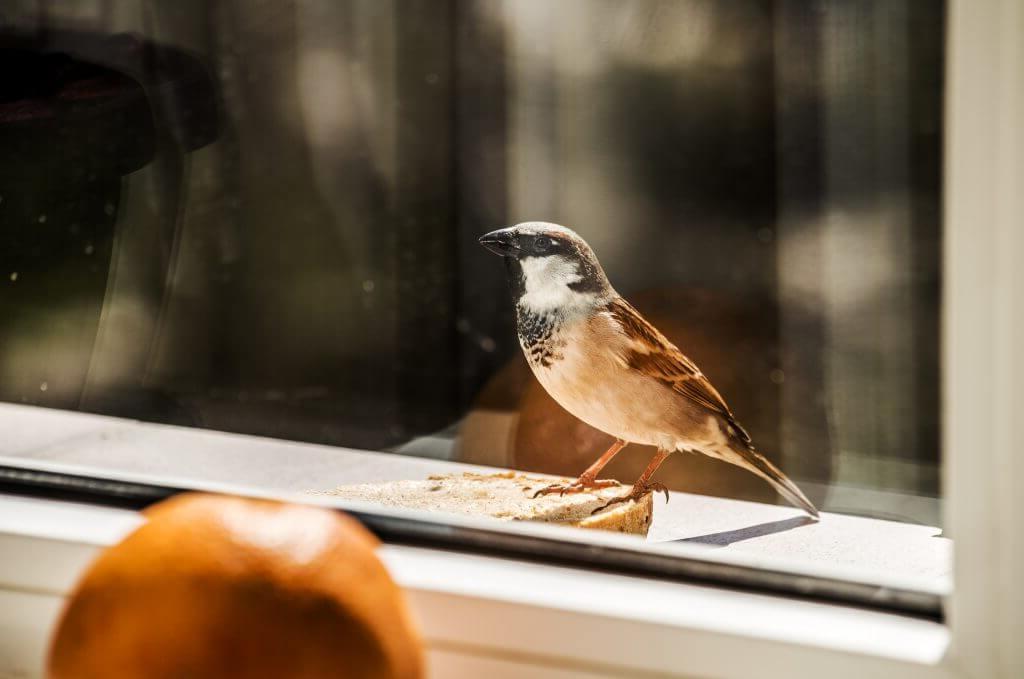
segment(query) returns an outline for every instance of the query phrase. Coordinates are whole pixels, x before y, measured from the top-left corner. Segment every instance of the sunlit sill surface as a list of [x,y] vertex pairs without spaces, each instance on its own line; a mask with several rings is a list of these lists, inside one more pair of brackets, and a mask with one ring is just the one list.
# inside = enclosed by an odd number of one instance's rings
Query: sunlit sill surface
[[[328,489],[343,484],[422,478],[437,473],[488,468],[394,454],[377,453],[170,426],[27,406],[0,404],[1,463],[73,470],[97,474],[126,474],[158,480],[171,479],[181,484],[212,482],[289,494]],[[950,589],[951,545],[938,528],[826,513],[820,523],[809,522],[794,508],[679,493],[673,493],[668,505],[658,497],[649,542],[706,546],[710,557],[738,559],[742,562],[873,582],[945,594]]]

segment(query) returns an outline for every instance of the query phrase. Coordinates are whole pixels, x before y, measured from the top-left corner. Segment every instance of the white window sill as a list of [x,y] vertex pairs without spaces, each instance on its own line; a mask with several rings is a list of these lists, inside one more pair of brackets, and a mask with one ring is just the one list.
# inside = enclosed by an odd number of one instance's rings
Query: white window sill
[[[881,612],[722,589],[433,550],[389,545],[382,548],[382,558],[409,596],[428,645],[432,677],[484,676],[579,677],[596,676],[811,677],[948,676],[941,663],[948,644],[947,628],[938,623]],[[47,638],[66,592],[98,549],[115,542],[142,520],[134,511],[0,495],[0,676],[39,677]]]
[[[784,677],[949,676],[943,662],[950,638],[943,624],[889,613],[742,591],[437,550],[387,545],[381,555],[411,600],[426,637],[433,677],[552,677],[623,676]],[[255,487],[277,495],[356,482],[410,478],[470,467],[451,463],[166,426],[66,412],[0,404],[0,463],[99,473],[113,477],[246,492]],[[950,543],[930,528],[833,514],[818,524],[805,524],[792,508],[673,493],[670,505],[657,501],[649,548],[691,555],[701,549],[720,562],[857,580],[948,593]],[[99,548],[114,543],[141,520],[134,511],[0,495],[0,676],[38,676],[47,638],[64,595]],[[637,546],[638,538],[516,523],[508,530],[575,540],[583,549],[591,542]],[[482,524],[482,519],[446,516],[445,520],[465,525]],[[322,498],[305,496],[306,501],[328,503]]]
[[[318,445],[140,422],[131,420],[18,405],[0,404],[0,464],[24,466],[189,487],[218,487],[283,495],[330,489],[345,484],[424,478],[432,474],[500,470],[439,460]],[[738,501],[673,492],[667,505],[657,496],[653,524],[646,544],[693,553],[701,548],[717,560],[827,577],[835,577],[945,595],[951,590],[951,543],[934,527],[833,514],[816,524],[804,520],[802,512],[790,507]]]

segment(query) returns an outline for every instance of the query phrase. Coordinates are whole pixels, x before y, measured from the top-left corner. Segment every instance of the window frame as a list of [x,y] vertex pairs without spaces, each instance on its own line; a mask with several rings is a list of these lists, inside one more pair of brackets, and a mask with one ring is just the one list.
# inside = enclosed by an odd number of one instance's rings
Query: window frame
[[[947,43],[946,160],[944,201],[943,412],[945,528],[954,541],[954,590],[946,602],[949,648],[940,661],[934,663],[836,650],[798,629],[786,640],[755,637],[747,620],[728,620],[709,612],[706,627],[662,625],[659,638],[675,640],[664,657],[678,662],[666,675],[709,670],[716,676],[745,676],[742,672],[757,669],[765,676],[829,674],[847,676],[913,676],[959,678],[1008,677],[1024,666],[1024,647],[1015,639],[1024,627],[1024,591],[1016,585],[1016,575],[1024,571],[1024,536],[1014,520],[1015,481],[1024,480],[1024,460],[1014,453],[1015,414],[1024,411],[1024,359],[1016,350],[1024,345],[1024,274],[1014,265],[1024,252],[1024,129],[1024,41],[1024,5],[1014,0],[950,0]],[[510,644],[545,631],[556,637],[571,623],[592,642],[629,652],[621,641],[649,631],[641,610],[612,612],[598,605],[569,607],[563,591],[542,605],[514,586],[500,597],[459,590],[460,583],[430,582],[425,570],[418,585],[407,573],[404,584],[415,602],[439,621],[453,605],[477,609],[477,615],[499,615],[521,597],[522,610],[501,631],[507,661],[525,661]],[[817,606],[823,620],[866,620],[849,607],[681,584],[681,592],[742,598],[770,618],[795,606]],[[574,576],[613,596],[624,577],[578,570]],[[10,561],[0,592],[18,590],[18,577],[35,566],[28,559]],[[480,563],[481,573],[500,574],[521,563],[499,559]],[[448,653],[480,654],[459,645],[459,626],[449,624]],[[36,552],[63,559],[52,536],[40,536],[51,551]],[[95,542],[67,539],[64,544],[97,546]],[[424,550],[430,555],[443,559],[444,551]],[[464,621],[461,633],[469,633],[472,620]],[[560,569],[565,567],[530,565],[531,569]],[[859,610],[863,616],[891,614]],[[390,557],[393,569],[402,558]],[[15,544],[5,539],[5,551]]]
[[1024,359],[1019,352],[1024,345],[1024,278],[1016,261],[1024,254],[1024,131],[1024,46],[1018,37],[1024,33],[1024,6],[1015,0],[951,1],[947,44],[947,63],[943,353],[945,530],[954,540],[954,589],[945,606],[952,639],[949,661],[961,677],[1010,677],[1024,666],[1024,648],[1017,637],[1024,628],[1024,596],[1014,577],[1024,571],[1024,538],[1014,519],[1015,482],[1024,479],[1024,463],[1015,449],[1015,415],[1024,410]]
[[[767,679],[825,675],[839,679],[912,675],[925,679],[953,677],[941,661],[948,644],[948,630],[942,623],[887,612],[690,583],[667,584],[660,580],[428,548],[385,544],[380,555],[394,578],[406,592],[426,645],[431,676],[534,677],[556,679],[600,677],[763,677]],[[47,639],[73,583],[102,548],[115,543],[143,520],[135,511],[79,503],[0,495],[0,598],[0,674],[10,670],[16,676],[37,676],[45,653]]]

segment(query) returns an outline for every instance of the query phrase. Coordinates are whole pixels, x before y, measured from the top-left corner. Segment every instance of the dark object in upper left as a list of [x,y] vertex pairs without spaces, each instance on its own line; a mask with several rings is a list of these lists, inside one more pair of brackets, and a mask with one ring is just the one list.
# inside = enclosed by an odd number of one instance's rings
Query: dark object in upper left
[[[48,28],[44,31],[0,30],[0,182],[0,268],[6,288],[0,298],[0,348],[0,400],[62,408],[102,410],[108,405],[86,397],[89,372],[107,293],[116,266],[115,235],[124,195],[124,177],[154,162],[161,148],[177,147],[177,153],[187,153],[215,141],[221,128],[218,91],[204,63],[196,56],[129,34],[109,34]],[[126,415],[144,417],[147,411],[165,411],[166,407],[151,403],[143,388],[111,396],[129,407],[121,409]],[[155,242],[171,241],[173,233],[153,234]],[[163,281],[162,272],[154,270],[154,281]]]

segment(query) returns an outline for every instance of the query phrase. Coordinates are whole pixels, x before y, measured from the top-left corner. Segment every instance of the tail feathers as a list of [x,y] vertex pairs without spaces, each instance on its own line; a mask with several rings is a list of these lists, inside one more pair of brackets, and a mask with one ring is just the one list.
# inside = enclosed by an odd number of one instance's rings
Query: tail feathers
[[780,470],[765,457],[748,446],[746,450],[741,451],[743,462],[742,466],[746,467],[769,482],[777,491],[793,505],[802,509],[815,519],[819,519],[819,513],[815,506],[810,502],[799,488]]

